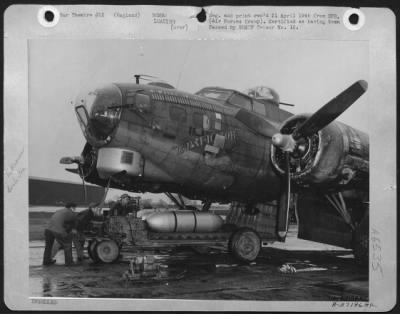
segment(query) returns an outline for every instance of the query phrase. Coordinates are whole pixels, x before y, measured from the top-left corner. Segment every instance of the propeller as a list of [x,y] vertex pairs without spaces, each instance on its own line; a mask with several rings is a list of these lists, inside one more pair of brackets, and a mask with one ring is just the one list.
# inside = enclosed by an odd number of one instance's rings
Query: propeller
[[300,139],[316,133],[333,121],[354,103],[360,96],[364,94],[368,86],[367,82],[363,80],[359,80],[353,84],[318,110],[305,121],[290,134],[285,134],[277,133],[272,138],[273,145],[285,151],[293,152],[296,147],[296,142]]
[[279,238],[283,239],[286,237],[288,229],[289,214],[290,202],[291,185],[290,170],[290,153],[285,151],[284,156],[284,177],[281,183],[281,194],[279,200],[277,231]]
[[360,97],[365,93],[368,85],[366,81],[361,80],[356,82],[326,104],[308,118],[301,124],[295,128],[292,134],[285,134],[277,133],[272,136],[272,144],[283,151],[284,165],[284,177],[282,181],[281,193],[279,201],[277,231],[279,238],[284,239],[287,233],[290,202],[291,185],[290,162],[291,154],[301,154],[303,147],[302,143],[306,137],[316,133],[332,122],[354,103]]
[[363,80],[359,80],[353,84],[341,93],[326,104],[316,112],[301,125],[295,131],[292,136],[295,140],[315,133],[326,126],[333,121],[339,116],[355,102],[358,98],[364,94],[368,87],[367,82]]

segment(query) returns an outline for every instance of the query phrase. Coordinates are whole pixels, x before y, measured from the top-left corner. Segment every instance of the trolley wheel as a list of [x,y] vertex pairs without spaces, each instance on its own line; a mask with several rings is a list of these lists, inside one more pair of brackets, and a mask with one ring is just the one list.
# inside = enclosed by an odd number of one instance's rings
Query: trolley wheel
[[253,230],[249,228],[241,228],[234,232],[229,241],[229,249],[232,255],[239,261],[245,263],[250,263],[256,259],[261,249],[261,241],[259,235]]
[[101,262],[106,263],[110,263],[114,262],[119,258],[120,254],[120,250],[118,245],[115,241],[111,240],[106,240],[98,243],[95,247],[95,251],[98,258]]
[[91,259],[96,262],[100,262],[100,260],[98,256],[97,255],[95,248],[96,246],[99,242],[95,240],[93,240],[88,243],[88,249],[87,247],[88,254]]
[[367,211],[357,227],[353,234],[353,252],[355,257],[355,261],[359,266],[364,267],[368,267],[369,253],[369,214],[368,209]]

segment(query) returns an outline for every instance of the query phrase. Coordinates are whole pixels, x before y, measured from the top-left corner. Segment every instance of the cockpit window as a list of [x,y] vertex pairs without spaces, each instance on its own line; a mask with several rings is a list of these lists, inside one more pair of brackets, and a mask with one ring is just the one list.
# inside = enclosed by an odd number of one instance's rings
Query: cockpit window
[[251,111],[252,109],[252,103],[251,99],[247,97],[237,93],[234,93],[229,100],[230,103],[234,104],[247,109]]
[[80,106],[76,108],[77,115],[80,123],[85,127],[88,125],[88,115],[86,111],[84,106]]
[[78,96],[75,104],[75,108],[81,127],[83,130],[86,137],[90,137],[92,141],[102,141],[106,140],[118,124],[120,119],[122,102],[122,99],[120,91],[118,87],[114,85],[110,85]]
[[208,98],[215,99],[221,101],[226,101],[230,96],[232,92],[231,91],[215,90],[209,90],[205,89],[198,92],[197,95],[203,96]]

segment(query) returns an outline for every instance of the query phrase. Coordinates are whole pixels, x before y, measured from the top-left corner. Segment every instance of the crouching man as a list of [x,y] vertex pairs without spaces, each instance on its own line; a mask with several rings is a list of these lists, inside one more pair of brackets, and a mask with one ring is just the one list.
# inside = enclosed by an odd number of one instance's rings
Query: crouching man
[[[88,208],[76,214],[76,218],[71,222],[64,225],[67,232],[71,234],[72,241],[77,253],[77,261],[80,262],[84,260],[89,258],[84,255],[84,250],[85,238],[84,231],[88,229],[90,225],[90,221],[94,218],[94,211],[98,204],[99,203],[91,203]],[[63,248],[62,244],[57,241],[56,240],[52,248],[51,259],[52,259],[56,256],[57,252],[62,248]]]
[[72,249],[72,234],[66,230],[66,226],[70,225],[74,225],[77,218],[75,211],[76,207],[75,203],[70,202],[65,205],[65,208],[59,210],[54,213],[51,217],[48,226],[44,231],[45,237],[45,248],[43,258],[43,265],[50,265],[55,263],[55,259],[52,259],[52,250],[55,239],[63,248],[64,250],[65,261],[65,265],[69,266],[73,264]]

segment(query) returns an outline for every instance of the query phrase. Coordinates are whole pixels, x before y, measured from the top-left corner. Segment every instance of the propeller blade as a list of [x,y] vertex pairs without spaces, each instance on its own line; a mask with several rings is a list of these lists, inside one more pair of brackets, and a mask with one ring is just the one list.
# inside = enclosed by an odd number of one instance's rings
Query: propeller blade
[[241,122],[249,128],[257,133],[262,135],[266,137],[271,137],[278,132],[279,125],[273,122],[259,116],[245,109],[241,109],[236,113],[235,118]]
[[317,132],[326,126],[334,120],[340,115],[356,101],[366,91],[368,86],[367,82],[363,80],[359,80],[353,84],[341,93],[326,104],[316,112],[304,122],[293,132],[292,136],[294,140],[313,134]]
[[289,210],[290,206],[291,183],[290,176],[290,153],[285,151],[285,163],[284,176],[282,180],[281,194],[279,202],[278,223],[277,230],[279,238],[283,239],[286,237],[288,229]]

